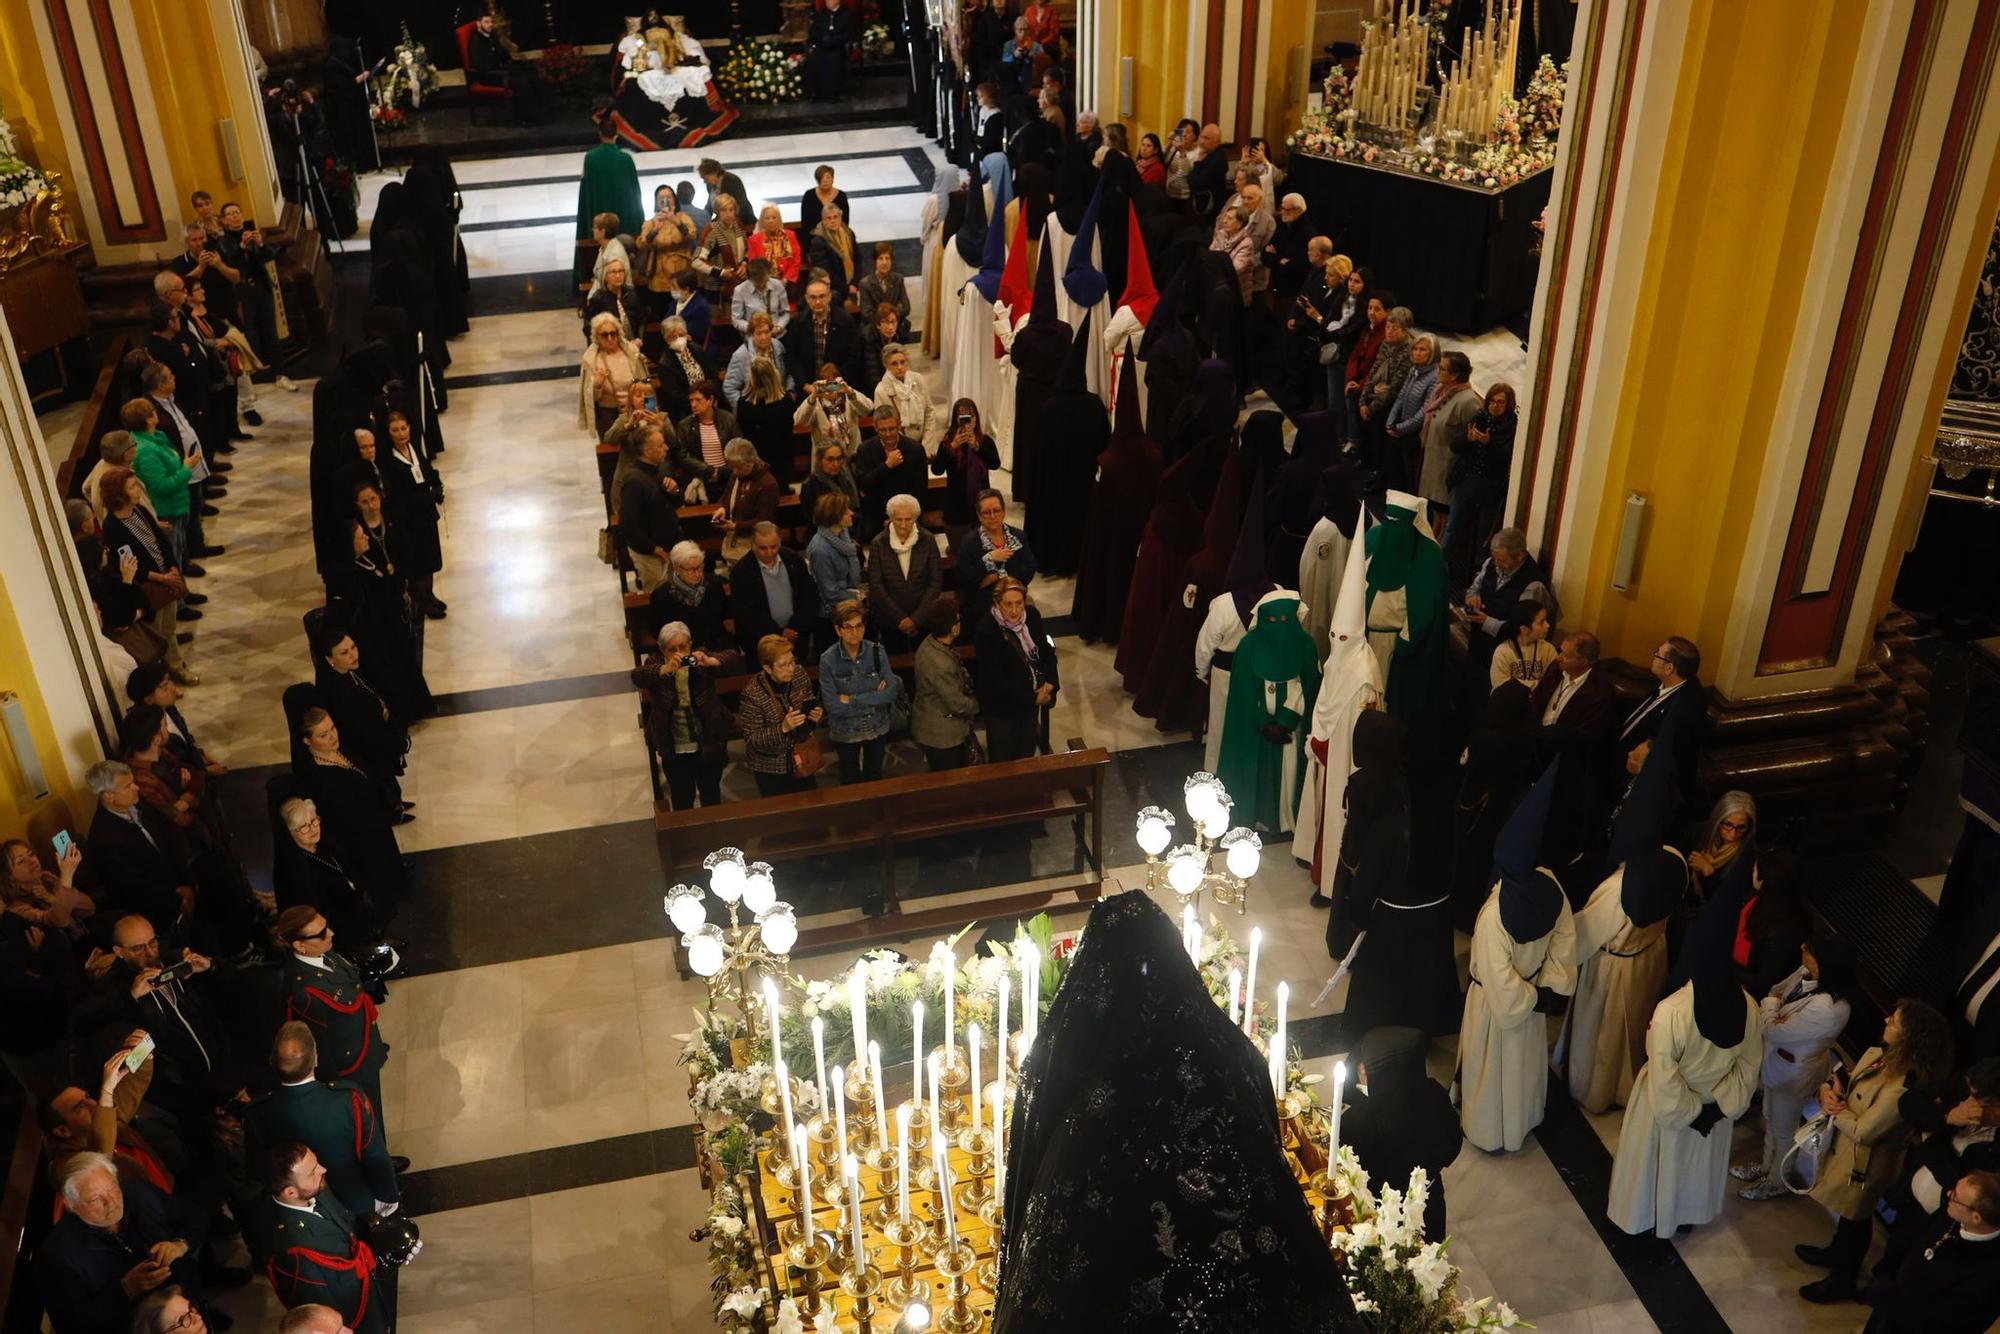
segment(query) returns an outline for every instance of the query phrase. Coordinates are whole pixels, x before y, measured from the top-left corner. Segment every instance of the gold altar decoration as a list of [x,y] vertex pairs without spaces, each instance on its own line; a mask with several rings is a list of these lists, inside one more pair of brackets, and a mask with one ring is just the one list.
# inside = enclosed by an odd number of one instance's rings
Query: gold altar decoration
[[1486,0],[1484,23],[1478,30],[1466,26],[1460,52],[1449,72],[1442,72],[1432,133],[1474,144],[1495,140],[1501,112],[1514,87],[1521,0]]
[[1422,0],[1371,0],[1371,16],[1363,25],[1362,49],[1354,78],[1352,105],[1360,121],[1377,128],[1394,132],[1414,131],[1417,124],[1419,93],[1427,88],[1431,29]]
[[69,215],[59,172],[41,172],[41,186],[30,199],[0,216],[0,278],[4,276],[18,264],[42,255],[59,253],[78,245],[73,222]]

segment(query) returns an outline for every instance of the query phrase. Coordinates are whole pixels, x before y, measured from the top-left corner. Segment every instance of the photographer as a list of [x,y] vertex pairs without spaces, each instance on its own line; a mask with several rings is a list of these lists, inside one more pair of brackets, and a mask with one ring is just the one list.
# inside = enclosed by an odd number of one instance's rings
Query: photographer
[[993,439],[984,432],[978,407],[970,398],[960,398],[951,406],[943,439],[930,461],[930,471],[948,478],[941,507],[949,541],[955,544],[975,522],[975,497],[987,488],[990,471],[1000,466],[999,454]]
[[804,394],[794,413],[794,425],[809,425],[815,455],[837,445],[848,457],[858,450],[862,438],[860,417],[874,408],[871,400],[849,385],[836,364],[827,361],[819,366],[819,378],[804,387]]
[[[222,261],[238,275],[233,307],[224,303],[210,287],[211,301],[220,309],[233,311],[265,368],[256,378],[263,383],[278,378],[281,389],[290,385],[289,380],[276,374],[279,363],[276,304],[278,299],[274,268],[275,252],[266,248],[262,231],[245,216],[240,205],[230,201],[220,208],[221,236],[218,247]],[[262,423],[253,411],[245,411],[245,420],[254,426]]]

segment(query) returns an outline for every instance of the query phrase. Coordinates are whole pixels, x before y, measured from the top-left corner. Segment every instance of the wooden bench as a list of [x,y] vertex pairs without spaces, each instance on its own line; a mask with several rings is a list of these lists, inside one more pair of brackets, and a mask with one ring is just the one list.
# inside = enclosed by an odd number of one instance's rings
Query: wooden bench
[[[704,857],[720,846],[738,846],[749,859],[773,862],[871,850],[877,861],[884,911],[878,916],[802,927],[791,957],[862,948],[873,942],[952,930],[978,919],[1021,915],[1054,907],[1088,905],[1100,895],[1103,881],[1102,848],[1103,780],[1109,765],[1108,751],[1071,739],[1064,752],[1011,761],[675,812],[657,803],[655,820],[663,867],[671,876],[697,875]],[[953,838],[1068,817],[1087,864],[1080,879],[1027,891],[905,913],[898,893],[895,863],[900,844],[914,839]],[[676,949],[681,976],[689,976],[684,951]]]
[[57,490],[64,499],[90,499],[83,494],[84,483],[98,462],[98,446],[105,434],[119,427],[119,415],[124,403],[114,395],[121,360],[133,344],[127,336],[121,334],[111,340],[67,456],[56,467]]

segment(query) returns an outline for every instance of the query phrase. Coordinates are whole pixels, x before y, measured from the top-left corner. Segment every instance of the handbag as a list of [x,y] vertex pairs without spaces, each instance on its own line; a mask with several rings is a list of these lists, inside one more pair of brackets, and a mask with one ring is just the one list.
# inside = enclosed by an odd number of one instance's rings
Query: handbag
[[961,765],[970,766],[984,764],[987,759],[986,753],[975,731],[969,730],[961,745]]
[[1341,359],[1340,346],[1337,340],[1328,338],[1320,344],[1318,355],[1318,363],[1323,366],[1330,366],[1335,364]]
[[810,734],[802,741],[792,743],[792,772],[795,777],[808,778],[817,774],[825,765],[824,747],[817,733]]
[[1793,1194],[1806,1194],[1811,1190],[1834,1136],[1831,1115],[1822,1111],[1799,1128],[1776,1168],[1775,1179]]
[[140,585],[140,593],[149,612],[157,612],[169,605],[180,600],[187,592],[185,582],[179,575],[171,575],[166,582],[147,581]]

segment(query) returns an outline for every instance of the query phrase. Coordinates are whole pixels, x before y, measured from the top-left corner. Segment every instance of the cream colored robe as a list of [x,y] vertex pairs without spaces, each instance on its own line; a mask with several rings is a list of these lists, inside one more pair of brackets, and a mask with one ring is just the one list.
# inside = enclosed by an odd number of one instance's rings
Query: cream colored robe
[[1626,1104],[1644,1055],[1646,1028],[1667,973],[1666,918],[1641,928],[1633,925],[1622,907],[1622,868],[1604,879],[1575,918],[1578,985],[1566,1020],[1567,1082],[1572,1096],[1587,1112],[1598,1113]]
[[1310,533],[1301,557],[1298,586],[1301,598],[1312,608],[1321,608],[1302,618],[1301,623],[1314,638],[1320,659],[1324,664],[1330,649],[1332,620],[1339,587],[1352,539],[1344,535],[1330,518],[1320,518]]
[[[1566,995],[1574,992],[1574,922],[1566,899],[1549,934],[1526,944],[1512,940],[1501,923],[1498,892],[1493,892],[1482,907],[1472,935],[1470,967],[1472,983],[1468,986],[1460,1036],[1461,1121],[1467,1140],[1485,1151],[1517,1151],[1545,1114],[1550,1044],[1545,1016],[1535,1010],[1538,986]],[[1538,867],[1538,873],[1554,883],[1553,874]]]
[[[1762,1046],[1757,1003],[1742,995],[1746,1016],[1742,1041],[1732,1048],[1720,1049],[1702,1037],[1694,1019],[1694,984],[1689,983],[1658,1004],[1646,1035],[1647,1061],[1632,1089],[1614,1162],[1607,1209],[1607,1218],[1631,1235],[1651,1230],[1658,1237],[1671,1238],[1680,1226],[1708,1223],[1719,1213],[1727,1186],[1734,1120],[1745,1112],[1756,1089]],[[1709,1101],[1719,1106],[1724,1118],[1703,1135],[1691,1130],[1691,1123]]]
[[1223,724],[1226,715],[1230,680],[1230,669],[1213,664],[1216,652],[1233,652],[1248,634],[1248,627],[1242,623],[1232,592],[1224,591],[1211,601],[1194,649],[1195,676],[1207,683],[1209,699],[1208,720],[1205,737],[1203,770],[1215,773],[1221,749]]

